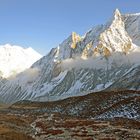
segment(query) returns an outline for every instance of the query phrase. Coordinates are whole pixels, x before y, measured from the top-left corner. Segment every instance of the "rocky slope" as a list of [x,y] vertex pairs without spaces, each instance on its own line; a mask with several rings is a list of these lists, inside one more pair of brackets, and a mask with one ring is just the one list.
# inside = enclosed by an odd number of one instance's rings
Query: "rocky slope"
[[78,140],[95,140],[93,139],[102,140],[115,140],[122,139],[120,140],[132,139],[139,140],[140,134],[139,127],[140,129],[140,92],[138,91],[126,90],[128,91],[117,91],[103,92],[91,93],[87,95],[76,97],[71,97],[64,100],[55,101],[49,102],[40,102],[24,101],[20,101],[14,104],[8,108],[0,108],[0,139],[5,140],[11,140],[11,138],[15,140],[19,139],[30,140],[45,140],[43,139],[52,140],[52,139],[59,140],[69,140],[73,139]]
[[121,118],[117,118],[110,120],[95,120],[80,118],[69,116],[63,116],[62,118],[61,114],[56,113],[48,114],[47,113],[41,114],[37,114],[27,113],[24,115],[20,115],[20,110],[18,114],[9,113],[3,112],[5,113],[0,113],[0,139],[3,140],[46,140],[44,139],[51,140],[66,140],[64,139],[71,140],[71,139],[78,140],[95,140],[93,139],[102,140],[115,140],[122,139],[120,140],[132,139],[139,140],[140,135],[139,131],[139,127],[140,123],[139,121],[129,119]]
[[140,46],[140,13],[135,13],[137,14],[127,14],[122,16],[123,20],[125,24],[125,28],[131,38],[136,45]]
[[73,97],[69,97],[69,98],[57,101],[45,102],[40,102],[24,101],[20,101],[16,103],[11,106],[11,109],[24,109],[28,112],[45,113],[60,113],[63,115],[73,116],[82,118],[93,119],[110,119],[118,117],[122,117],[131,119],[140,120],[140,92],[138,91],[129,90],[125,91],[122,91],[96,92],[81,96]]
[[[53,48],[48,55],[45,56],[35,63],[32,66],[28,71],[21,73],[9,81],[1,79],[0,92],[0,96],[3,101],[8,103],[12,103],[17,101],[26,99],[40,101],[57,100],[69,97],[74,96],[84,95],[92,91],[110,90],[117,89],[129,89],[140,90],[140,85],[138,84],[139,78],[139,56],[140,50],[138,41],[140,33],[138,29],[139,18],[139,14],[132,14],[122,15],[117,8],[111,19],[106,24],[97,26],[88,31],[85,35],[81,37],[74,32],[56,48]],[[133,30],[134,27],[137,30]]]
[[121,118],[117,118],[110,120],[103,121],[99,120],[90,120],[64,116],[62,119],[61,115],[55,113],[50,115],[46,113],[42,115],[36,114],[36,118],[35,116],[34,118],[32,114],[26,114],[26,116],[21,116],[20,118],[17,114],[15,115],[11,113],[12,114],[2,114],[0,115],[0,119],[2,122],[0,125],[0,139],[3,140],[45,140],[43,139],[51,140],[55,139],[56,140],[66,140],[64,139],[71,140],[71,139],[78,140],[95,140],[93,139],[102,140],[115,140],[122,139],[120,140],[132,139],[139,140],[140,135],[139,130],[139,128],[140,122],[134,120]]

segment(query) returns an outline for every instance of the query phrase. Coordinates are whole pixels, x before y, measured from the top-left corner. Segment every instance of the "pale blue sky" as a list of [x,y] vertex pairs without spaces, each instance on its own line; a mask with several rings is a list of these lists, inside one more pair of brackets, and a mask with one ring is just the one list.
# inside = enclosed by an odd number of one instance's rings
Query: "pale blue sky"
[[56,46],[69,36],[72,31],[76,31],[78,33],[82,35],[88,30],[95,25],[105,23],[112,15],[114,10],[117,8],[123,13],[131,13],[140,12],[140,0],[0,0],[0,44],[4,44],[8,43],[25,47],[32,47],[43,55],[47,53],[51,48]]

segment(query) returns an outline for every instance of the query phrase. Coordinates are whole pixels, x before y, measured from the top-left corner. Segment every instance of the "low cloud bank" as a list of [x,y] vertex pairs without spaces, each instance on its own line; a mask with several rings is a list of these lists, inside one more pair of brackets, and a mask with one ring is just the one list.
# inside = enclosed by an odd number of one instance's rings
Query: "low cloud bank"
[[37,68],[30,68],[28,69],[16,76],[11,78],[11,81],[15,82],[19,84],[27,84],[32,83],[35,79],[36,81],[36,77],[37,78],[39,73],[39,69]]
[[131,53],[126,55],[118,52],[111,55],[111,56],[106,59],[104,58],[106,57],[92,57],[85,59],[81,59],[83,58],[79,57],[72,59],[67,59],[63,61],[62,60],[61,67],[63,70],[75,68],[79,69],[84,68],[97,69],[106,68],[104,69],[109,68],[109,70],[114,63],[114,66],[118,67],[124,64],[136,64],[140,65],[140,52],[131,52]]

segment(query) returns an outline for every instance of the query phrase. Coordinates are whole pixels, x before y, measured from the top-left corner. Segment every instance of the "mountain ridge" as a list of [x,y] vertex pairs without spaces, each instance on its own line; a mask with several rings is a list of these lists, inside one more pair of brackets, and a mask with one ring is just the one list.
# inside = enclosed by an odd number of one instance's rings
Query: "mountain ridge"
[[[112,89],[114,83],[116,83],[122,79],[127,75],[131,75],[131,69],[133,69],[139,73],[139,59],[140,47],[134,42],[138,42],[138,38],[135,35],[139,37],[140,33],[136,30],[132,31],[133,27],[137,27],[137,22],[139,22],[139,18],[135,21],[135,16],[131,17],[121,14],[117,8],[114,13],[113,18],[103,25],[99,25],[93,28],[89,31],[82,37],[73,32],[71,35],[55,48],[52,49],[47,55],[43,57],[32,65],[29,71],[33,72],[33,76],[30,78],[28,78],[28,73],[24,72],[18,75],[11,81],[7,81],[2,84],[0,88],[0,95],[2,99],[6,102],[13,103],[19,100],[26,100],[26,99],[38,101],[58,100],[72,96],[77,96],[91,92],[101,91],[107,89]],[[131,84],[132,80],[128,80],[127,84],[132,85],[131,88],[138,90],[140,89],[140,85]],[[135,76],[135,81],[138,81],[139,77]],[[7,87],[10,87],[10,90],[7,90]],[[28,79],[24,79],[25,76]],[[17,82],[19,81],[25,81],[23,82]]]

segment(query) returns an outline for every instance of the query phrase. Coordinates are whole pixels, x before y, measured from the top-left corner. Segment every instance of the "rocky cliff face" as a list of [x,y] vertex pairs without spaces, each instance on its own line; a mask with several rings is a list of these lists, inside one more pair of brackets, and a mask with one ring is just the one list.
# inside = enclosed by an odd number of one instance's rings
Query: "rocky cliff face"
[[123,20],[125,24],[125,28],[129,35],[133,41],[133,43],[139,46],[140,46],[140,13],[135,13],[137,14],[130,14],[122,15]]
[[[123,15],[117,10],[116,10],[111,20],[104,25],[99,25],[95,27],[88,31],[85,35],[81,37],[75,33],[73,33],[56,48],[53,48],[48,55],[45,56],[35,63],[34,63],[30,69],[33,76],[29,77],[28,71],[21,73],[15,78],[8,81],[2,79],[1,82],[3,83],[0,87],[0,97],[6,102],[15,102],[19,100],[27,99],[41,101],[53,100],[57,100],[65,98],[71,96],[75,96],[84,95],[92,91],[99,91],[107,89],[127,88],[129,89],[133,88],[138,90],[140,86],[139,84],[132,84],[133,80],[129,80],[129,74],[131,76],[133,70],[134,74],[139,73],[139,61],[137,61],[140,55],[135,56],[139,54],[140,50],[138,42],[138,37],[140,34],[137,30],[133,30],[134,25],[138,29],[137,24],[139,21],[139,14],[129,15]],[[123,86],[125,83],[120,87],[120,82],[128,76],[127,84]],[[134,81],[138,81],[140,76],[135,76]]]

